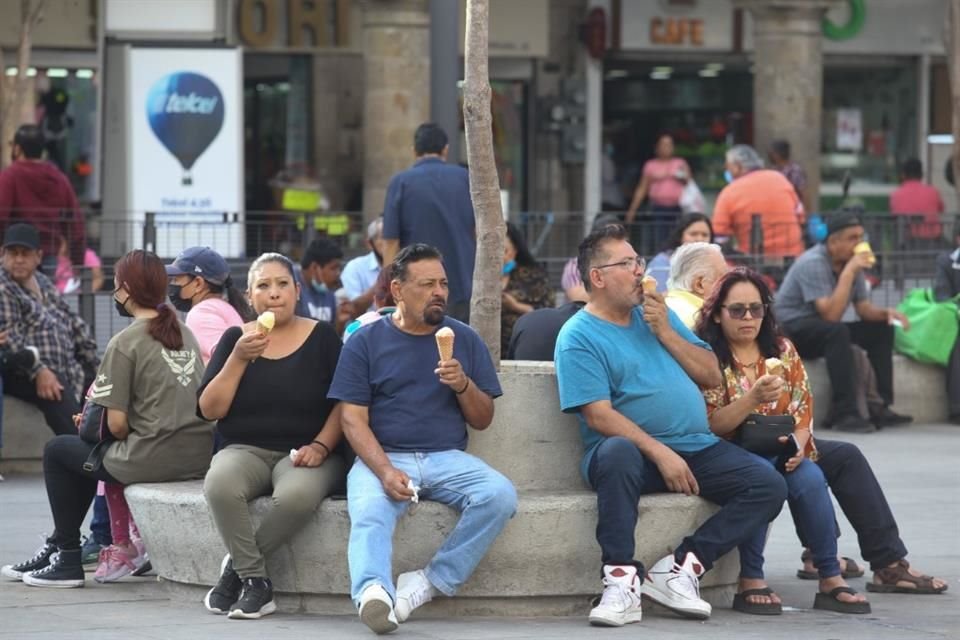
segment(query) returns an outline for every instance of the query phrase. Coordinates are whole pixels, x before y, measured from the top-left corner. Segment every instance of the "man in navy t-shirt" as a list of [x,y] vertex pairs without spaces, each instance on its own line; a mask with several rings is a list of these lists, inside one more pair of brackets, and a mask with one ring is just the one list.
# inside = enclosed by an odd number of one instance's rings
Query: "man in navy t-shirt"
[[[352,594],[362,621],[378,634],[393,631],[416,608],[440,594],[453,596],[470,575],[514,512],[518,498],[511,481],[479,459],[466,453],[467,425],[486,430],[494,416],[494,399],[502,393],[490,355],[483,341],[469,326],[445,316],[447,301],[447,279],[439,251],[425,244],[413,244],[400,251],[392,265],[391,292],[398,306],[395,312],[359,329],[344,346],[328,397],[341,401],[343,431],[358,457],[348,476],[348,504],[351,526],[348,554]],[[396,590],[391,577],[392,536],[397,519],[418,499],[435,500],[463,512],[457,525],[425,569],[399,575]],[[440,360],[435,333],[444,328],[454,332],[453,358]]]
[[[624,228],[616,224],[593,232],[580,244],[578,265],[591,302],[563,325],[556,344],[555,363],[562,410],[578,414],[585,452],[580,471],[597,493],[598,515],[597,537],[602,553],[604,593],[600,602],[589,614],[590,623],[606,627],[641,621],[641,594],[689,618],[708,618],[712,607],[699,597],[699,579],[719,558],[762,528],[778,514],[787,495],[783,476],[752,454],[712,434],[699,386],[707,388],[722,383],[718,361],[705,343],[693,335],[666,305],[660,293],[643,293],[644,263],[627,241]],[[634,558],[639,496],[644,494],[667,491],[701,496],[723,507],[646,572]]]
[[448,315],[468,323],[476,245],[475,221],[470,192],[468,171],[462,167],[447,163],[448,141],[446,133],[437,124],[427,123],[419,126],[414,135],[414,149],[416,160],[412,167],[394,176],[389,183],[384,205],[383,241],[384,264],[390,264],[399,249],[414,243],[425,243],[437,248],[442,254],[449,283]]

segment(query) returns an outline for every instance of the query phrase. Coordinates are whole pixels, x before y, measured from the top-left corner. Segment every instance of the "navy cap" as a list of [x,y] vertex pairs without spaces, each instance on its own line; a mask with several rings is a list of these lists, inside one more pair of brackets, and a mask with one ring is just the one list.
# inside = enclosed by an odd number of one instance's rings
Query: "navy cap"
[[230,274],[230,267],[221,255],[209,247],[196,246],[185,249],[171,264],[165,267],[168,276],[187,275],[199,277],[214,285],[224,285]]
[[38,230],[34,226],[23,223],[12,224],[8,227],[4,236],[3,243],[4,248],[12,246],[22,246],[37,251],[40,247],[40,238]]

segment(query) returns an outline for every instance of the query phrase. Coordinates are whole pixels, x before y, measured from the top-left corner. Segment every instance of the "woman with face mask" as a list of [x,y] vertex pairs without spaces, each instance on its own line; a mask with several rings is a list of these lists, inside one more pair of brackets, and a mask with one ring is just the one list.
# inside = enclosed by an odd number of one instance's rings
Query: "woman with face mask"
[[123,486],[136,483],[176,481],[202,477],[210,465],[214,426],[196,415],[196,397],[204,370],[195,337],[166,303],[167,278],[162,261],[151,253],[136,249],[119,260],[115,266],[114,299],[117,312],[134,320],[109,341],[87,401],[103,408],[111,437],[95,445],[74,434],[59,435],[45,445],[43,461],[44,479],[54,522],[54,532],[32,559],[0,568],[0,574],[36,587],[83,587],[85,573],[81,562],[80,527],[96,493],[98,480],[106,483],[113,545],[102,550],[95,580],[108,583],[145,568],[147,554],[131,534],[136,532],[123,495]]
[[170,302],[179,311],[187,313],[185,322],[199,341],[203,363],[207,364],[216,345],[225,331],[229,328],[254,319],[254,315],[243,293],[233,286],[229,266],[221,255],[209,247],[196,246],[185,250],[165,269],[170,280],[168,290]]
[[514,325],[519,317],[536,309],[555,306],[555,294],[548,281],[547,273],[537,262],[529,250],[519,228],[508,222],[505,242],[502,272],[501,343],[501,354],[507,353]]

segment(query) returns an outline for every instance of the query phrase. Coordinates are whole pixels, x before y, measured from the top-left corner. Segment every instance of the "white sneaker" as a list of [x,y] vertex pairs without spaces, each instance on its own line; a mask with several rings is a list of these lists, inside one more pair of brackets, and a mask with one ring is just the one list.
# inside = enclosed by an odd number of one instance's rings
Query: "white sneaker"
[[664,557],[648,570],[646,580],[642,586],[642,594],[657,603],[670,609],[683,616],[698,619],[708,619],[712,610],[711,605],[700,598],[699,591],[699,578],[705,572],[701,563],[694,553],[688,552],[682,565],[676,564],[673,554]]
[[642,618],[641,601],[641,578],[638,574],[636,566],[631,565],[603,565],[603,578],[604,590],[598,605],[591,610],[588,618],[591,625],[617,627],[631,623],[640,622]]
[[397,600],[395,609],[397,618],[400,623],[405,622],[413,611],[422,605],[431,601],[438,592],[434,586],[430,583],[423,570],[404,573],[399,575],[397,585]]
[[371,584],[361,592],[359,600],[359,615],[362,622],[377,634],[383,634],[390,633],[399,627],[391,599],[385,589],[380,584]]

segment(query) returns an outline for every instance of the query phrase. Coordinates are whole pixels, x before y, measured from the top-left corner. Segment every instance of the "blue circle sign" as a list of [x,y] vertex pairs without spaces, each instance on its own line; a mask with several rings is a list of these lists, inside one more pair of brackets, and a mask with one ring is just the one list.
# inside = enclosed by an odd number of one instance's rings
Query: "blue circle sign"
[[195,162],[206,150],[220,132],[224,118],[223,96],[214,82],[204,75],[192,72],[177,72],[163,77],[152,86],[147,97],[147,117],[153,132],[166,149],[179,161],[184,171],[183,185],[192,184],[190,172]]

